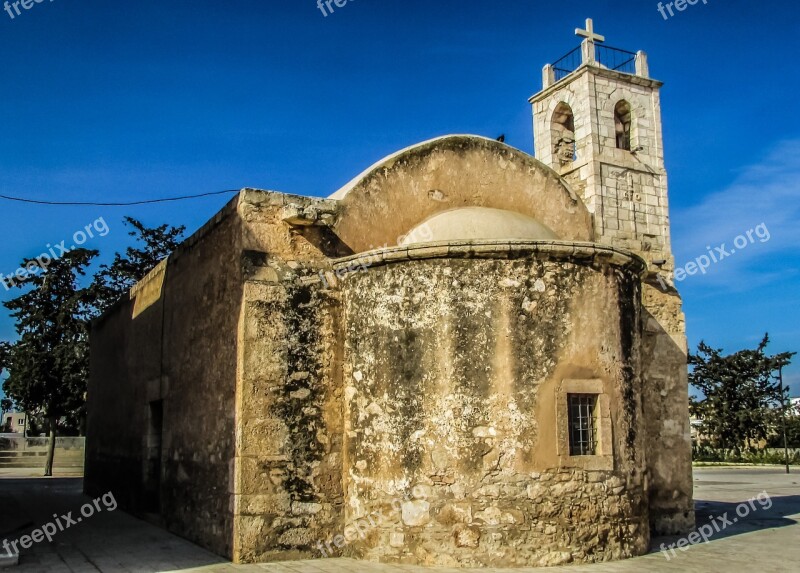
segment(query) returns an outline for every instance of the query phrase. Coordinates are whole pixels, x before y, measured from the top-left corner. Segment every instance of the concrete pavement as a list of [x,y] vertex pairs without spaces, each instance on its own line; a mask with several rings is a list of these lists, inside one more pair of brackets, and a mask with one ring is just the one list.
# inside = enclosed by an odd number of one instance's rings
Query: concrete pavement
[[[546,570],[561,573],[687,572],[735,572],[756,569],[761,573],[800,571],[800,472],[787,476],[780,468],[695,468],[695,495],[699,526],[707,524],[705,532],[710,542],[693,545],[680,552],[676,546],[667,559],[657,548],[676,543],[678,539],[655,539],[652,554],[626,561],[551,568]],[[111,511],[99,502],[92,516],[74,524],[53,536],[53,541],[39,543],[21,553],[19,566],[8,569],[9,573],[72,573],[105,572],[150,573],[161,572],[254,573],[267,571],[273,573],[420,573],[433,570],[410,566],[377,564],[343,559],[328,559],[255,565],[234,565],[178,537],[118,510]],[[0,532],[8,532],[0,537],[12,540],[70,511],[79,516],[81,505],[91,501],[80,493],[81,481],[75,478],[22,479],[0,477]],[[438,573],[456,573],[470,570],[434,569]],[[498,573],[498,569],[481,569],[486,573]],[[523,569],[524,573],[543,570]]]

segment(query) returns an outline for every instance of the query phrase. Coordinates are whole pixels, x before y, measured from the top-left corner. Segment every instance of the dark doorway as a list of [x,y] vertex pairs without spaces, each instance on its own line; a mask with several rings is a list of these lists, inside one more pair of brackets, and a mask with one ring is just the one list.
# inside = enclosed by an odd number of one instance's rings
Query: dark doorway
[[163,400],[150,402],[148,415],[149,423],[147,438],[147,448],[144,489],[145,490],[144,511],[148,513],[160,513],[160,491],[162,468],[163,408]]

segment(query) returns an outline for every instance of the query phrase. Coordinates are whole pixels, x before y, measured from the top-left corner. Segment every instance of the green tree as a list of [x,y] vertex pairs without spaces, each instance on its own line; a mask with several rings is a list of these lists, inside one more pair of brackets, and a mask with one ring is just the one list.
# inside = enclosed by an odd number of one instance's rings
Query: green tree
[[[0,340],[0,375],[1,377],[6,369],[6,367],[9,357],[9,343]],[[0,412],[2,416],[13,409],[13,401],[5,397],[0,400]],[[0,432],[6,432],[6,428],[0,428]]]
[[[0,401],[0,411],[4,417],[7,412],[10,412],[13,408],[13,402],[9,399],[3,397]],[[6,433],[10,432],[10,422],[11,418],[9,418],[7,423],[1,426],[0,427],[0,433]],[[2,374],[3,368],[3,360],[1,355],[0,357],[0,374]],[[3,352],[2,343],[0,343],[0,355]]]
[[[52,475],[54,450],[59,418],[67,416],[83,416],[88,375],[88,321],[91,317],[93,302],[93,289],[79,287],[79,281],[86,273],[86,268],[97,255],[97,250],[75,249],[55,261],[43,272],[32,274],[16,285],[27,291],[20,296],[3,304],[11,311],[18,337],[16,343],[3,345],[2,363],[9,375],[3,386],[5,394],[30,416],[40,414],[47,418],[49,429],[49,445],[45,471],[46,476]],[[36,261],[25,260],[22,267]]]
[[702,398],[693,398],[690,406],[693,414],[702,420],[701,432],[710,437],[713,446],[736,456],[740,455],[743,448],[753,449],[761,440],[767,440],[775,426],[777,412],[782,400],[775,374],[779,367],[788,365],[794,353],[783,353],[771,356],[765,353],[770,338],[766,335],[755,350],[747,349],[724,356],[722,349],[715,349],[702,342],[698,345],[698,353],[689,355],[689,383],[702,393]]
[[128,234],[135,238],[138,246],[127,247],[124,255],[117,252],[111,265],[102,265],[94,280],[93,287],[95,294],[95,306],[101,314],[123,296],[142,278],[146,275],[162,260],[175,250],[181,242],[185,226],[175,227],[165,224],[151,229],[132,217],[124,217],[124,223],[132,228]]
[[[800,448],[800,415],[790,412],[787,416],[786,420],[787,440],[787,444],[789,448]],[[773,448],[778,448],[782,449],[784,445],[782,431],[772,435],[769,441],[769,446]],[[777,423],[777,428],[782,430],[781,422],[779,419]]]

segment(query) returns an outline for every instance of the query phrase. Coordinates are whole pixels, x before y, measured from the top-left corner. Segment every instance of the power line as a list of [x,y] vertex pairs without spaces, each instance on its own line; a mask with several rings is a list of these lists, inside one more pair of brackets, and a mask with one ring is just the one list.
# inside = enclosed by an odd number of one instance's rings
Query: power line
[[239,193],[239,190],[224,190],[226,191],[211,192],[193,195],[136,201],[126,202],[68,202],[50,201],[30,199],[0,194],[0,198],[5,200],[39,205],[60,206],[105,206],[109,207],[122,206],[131,206],[188,200],[211,196],[235,193]]

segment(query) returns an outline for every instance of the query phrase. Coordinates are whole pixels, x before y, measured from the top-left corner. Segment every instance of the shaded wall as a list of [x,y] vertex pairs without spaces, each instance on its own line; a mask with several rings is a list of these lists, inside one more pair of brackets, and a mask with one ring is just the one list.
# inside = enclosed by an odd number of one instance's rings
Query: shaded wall
[[681,307],[681,297],[674,291],[664,292],[655,278],[652,284],[644,284],[643,289],[644,315],[643,357],[644,377],[644,408],[647,438],[647,461],[650,484],[651,523],[654,535],[670,535],[683,534],[695,527],[693,491],[688,385],[687,344],[685,333],[685,320]]
[[123,508],[136,512],[158,514],[169,529],[222,555],[232,555],[231,479],[235,431],[236,335],[241,297],[240,225],[235,215],[237,198],[133,289],[130,300],[120,303],[92,326],[91,371],[88,396],[86,490],[90,493],[113,491]]
[[169,529],[236,562],[311,556],[317,541],[339,529],[342,503],[341,395],[336,335],[338,297],[319,273],[329,267],[323,254],[342,255],[341,246],[326,227],[293,228],[281,219],[287,205],[329,209],[329,202],[271,192],[246,190],[134,288],[130,299],[120,303],[93,325],[91,372],[88,409],[87,492],[114,491],[122,506],[135,512],[158,514]]
[[[615,559],[645,553],[649,539],[640,374],[640,260],[592,245],[558,244],[523,245],[515,244],[437,245],[377,252],[369,269],[349,275],[343,285],[346,322],[344,374],[345,394],[346,524],[356,523],[366,533],[343,549],[345,554],[384,561],[459,566],[545,565]],[[566,426],[566,393],[599,393],[598,456],[570,456]]]

